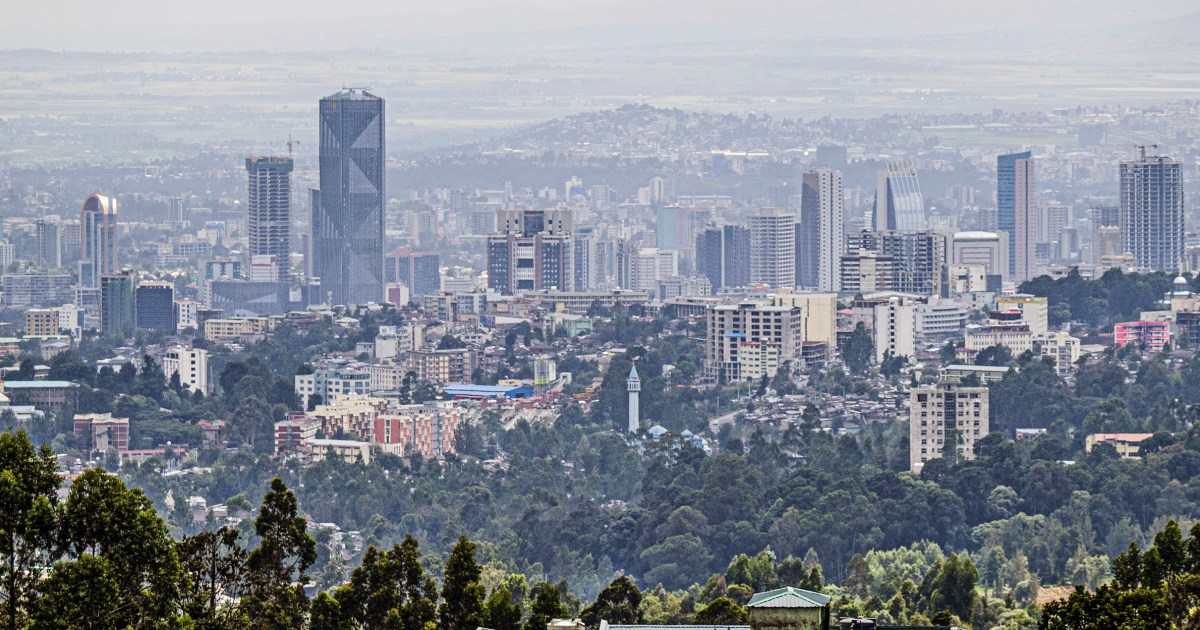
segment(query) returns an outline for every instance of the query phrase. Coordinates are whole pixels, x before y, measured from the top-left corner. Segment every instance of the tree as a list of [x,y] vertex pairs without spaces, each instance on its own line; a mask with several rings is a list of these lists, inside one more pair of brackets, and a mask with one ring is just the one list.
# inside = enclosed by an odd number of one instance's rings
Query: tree
[[120,586],[109,562],[101,557],[86,555],[76,560],[57,563],[41,587],[43,594],[33,607],[31,627],[89,630],[116,630],[127,626],[121,621],[127,617],[121,614]]
[[239,532],[229,527],[223,527],[215,531],[204,532],[181,540],[177,545],[185,579],[181,588],[181,608],[196,624],[197,628],[232,628],[235,610],[232,606],[223,606],[224,602],[237,601],[245,592],[246,583],[245,568],[248,552],[238,544]]
[[1011,362],[1013,357],[1011,349],[1007,346],[1003,345],[995,345],[983,349],[978,352],[975,358],[975,365],[982,366],[994,366],[1001,367],[1006,365]]
[[534,587],[535,595],[530,608],[530,615],[523,625],[523,630],[544,630],[553,619],[562,617],[565,613],[561,600],[559,589],[554,585],[544,582]]
[[388,628],[398,628],[402,630],[422,630],[436,622],[438,594],[435,581],[425,577],[417,541],[408,534],[400,544],[385,552],[380,552],[373,546],[369,546],[363,557],[361,566],[352,571],[349,583],[335,590],[334,596],[339,606],[343,622],[353,622],[368,630]]
[[747,611],[732,600],[727,597],[719,597],[711,602],[705,607],[696,612],[693,623],[699,625],[744,625],[748,619]]
[[36,565],[50,565],[56,525],[56,515],[53,505],[57,500],[57,490],[61,481],[57,473],[57,459],[46,445],[36,450],[24,431],[0,433],[0,601],[4,629],[15,630],[24,627],[24,611],[37,579]]
[[606,588],[601,591],[593,604],[582,611],[581,618],[585,624],[591,627],[598,627],[600,620],[605,620],[612,624],[642,624],[643,620],[640,609],[642,594],[632,580],[627,576],[622,575],[611,582]]
[[870,365],[874,351],[874,344],[870,334],[861,321],[844,343],[842,350],[842,357],[845,364],[852,372],[865,373]]
[[[139,488],[129,489],[118,477],[95,467],[86,471],[74,481],[63,508],[61,533],[67,559],[57,565],[54,570],[65,576],[86,573],[103,580],[111,579],[116,583],[117,597],[110,601],[108,616],[119,627],[131,626],[138,627],[150,620],[171,620],[177,615],[180,568],[174,546],[165,523]],[[71,593],[56,593],[44,586],[39,588],[49,600],[68,608],[80,602]],[[72,589],[79,588],[68,579],[52,582],[52,586]],[[102,563],[93,562],[92,557],[103,559]]]
[[500,586],[490,595],[485,605],[483,613],[483,626],[495,630],[519,630],[522,613],[520,604],[514,601],[511,593],[507,587]]
[[286,487],[282,480],[277,477],[271,481],[270,489],[265,495],[255,522],[255,530],[260,539],[260,545],[249,554],[246,562],[248,591],[240,603],[253,628],[297,628],[303,626],[308,606],[308,600],[302,586],[307,582],[305,571],[317,560],[316,541],[306,532],[306,520],[297,514],[297,501],[294,493]]
[[939,350],[939,356],[943,365],[949,365],[955,363],[957,356],[957,349],[953,340],[947,340],[946,344]]
[[444,630],[474,630],[480,626],[482,618],[485,590],[480,582],[481,570],[475,559],[475,544],[464,535],[460,535],[446,562],[441,596],[442,600],[438,613],[440,627]]

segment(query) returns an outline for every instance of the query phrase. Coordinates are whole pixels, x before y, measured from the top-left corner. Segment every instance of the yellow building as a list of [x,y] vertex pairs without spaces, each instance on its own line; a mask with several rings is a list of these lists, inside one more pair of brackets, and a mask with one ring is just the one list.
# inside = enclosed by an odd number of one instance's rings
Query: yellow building
[[1087,435],[1085,439],[1085,452],[1090,453],[1097,444],[1104,443],[1113,445],[1120,457],[1130,459],[1140,459],[1140,444],[1151,437],[1153,433],[1100,433]]
[[25,335],[31,337],[42,337],[55,336],[59,334],[59,320],[57,312],[53,309],[47,308],[35,308],[26,310],[25,315]]

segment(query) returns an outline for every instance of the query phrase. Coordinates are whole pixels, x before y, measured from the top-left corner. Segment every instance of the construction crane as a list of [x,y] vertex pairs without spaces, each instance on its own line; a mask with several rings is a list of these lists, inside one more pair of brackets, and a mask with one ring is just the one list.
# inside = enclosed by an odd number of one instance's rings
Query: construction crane
[[289,159],[291,159],[293,155],[293,151],[294,145],[299,145],[301,141],[293,140],[291,134],[289,134],[288,139],[286,143],[288,150]]
[[1155,144],[1139,144],[1135,145],[1139,152],[1139,159],[1144,161],[1146,158],[1146,148],[1152,148],[1157,149],[1159,145]]

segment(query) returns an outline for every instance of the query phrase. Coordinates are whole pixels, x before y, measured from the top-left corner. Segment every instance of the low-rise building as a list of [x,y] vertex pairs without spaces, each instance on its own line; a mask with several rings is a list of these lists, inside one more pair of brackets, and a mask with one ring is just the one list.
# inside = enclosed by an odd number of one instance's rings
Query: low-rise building
[[1080,356],[1081,340],[1064,331],[1056,331],[1038,335],[1033,338],[1033,352],[1035,356],[1053,358],[1058,375],[1064,377],[1071,375]]
[[217,344],[240,343],[251,343],[263,340],[268,333],[274,329],[276,320],[268,317],[240,317],[236,318],[218,318],[205,320],[203,324],[204,338],[209,341]]
[[305,440],[316,438],[317,434],[321,427],[321,422],[315,419],[311,419],[298,412],[293,412],[288,419],[275,423],[274,449],[276,454],[287,452],[299,452],[302,444]]
[[1140,453],[1141,443],[1152,437],[1153,433],[1100,433],[1087,435],[1085,439],[1085,451],[1089,454],[1098,443],[1111,444],[1122,458],[1133,459],[1140,459]]
[[1168,342],[1170,336],[1169,323],[1165,321],[1142,321],[1116,323],[1114,327],[1114,344],[1118,346],[1132,345],[1144,350],[1161,351]]
[[162,359],[162,369],[169,383],[174,374],[178,374],[181,386],[192,392],[200,392],[207,395],[209,391],[208,362],[208,350],[188,348],[183,346],[173,346],[167,350]]
[[349,464],[361,463],[369,466],[371,458],[371,446],[368,442],[338,439],[310,438],[301,442],[301,450],[307,457],[310,462],[315,463],[323,461],[327,458],[339,458]]
[[87,443],[87,452],[92,453],[103,453],[111,449],[122,451],[129,449],[129,418],[115,418],[110,414],[75,414],[73,422],[73,427],[75,435],[84,437]]

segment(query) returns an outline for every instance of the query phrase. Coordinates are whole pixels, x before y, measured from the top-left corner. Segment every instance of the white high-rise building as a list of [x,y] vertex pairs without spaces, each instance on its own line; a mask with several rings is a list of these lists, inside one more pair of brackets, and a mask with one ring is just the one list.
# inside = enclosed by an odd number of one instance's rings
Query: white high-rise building
[[172,376],[178,372],[181,385],[190,391],[208,394],[208,354],[206,349],[191,349],[181,346],[175,346],[168,349],[162,360],[162,369],[169,382]]
[[804,174],[801,197],[800,221],[796,224],[796,285],[821,291],[838,291],[840,287],[839,259],[844,252],[844,200],[842,174],[838,171],[825,168],[819,168]]
[[934,386],[914,388],[910,393],[910,466],[917,472],[927,461],[942,457],[947,443],[955,445],[960,460],[974,460],[974,444],[989,434],[989,400],[987,387],[967,387],[946,383]]
[[786,210],[778,208],[763,208],[750,217],[750,238],[751,242],[750,259],[751,282],[765,284],[774,289],[795,287],[796,283],[795,270],[795,216]]

